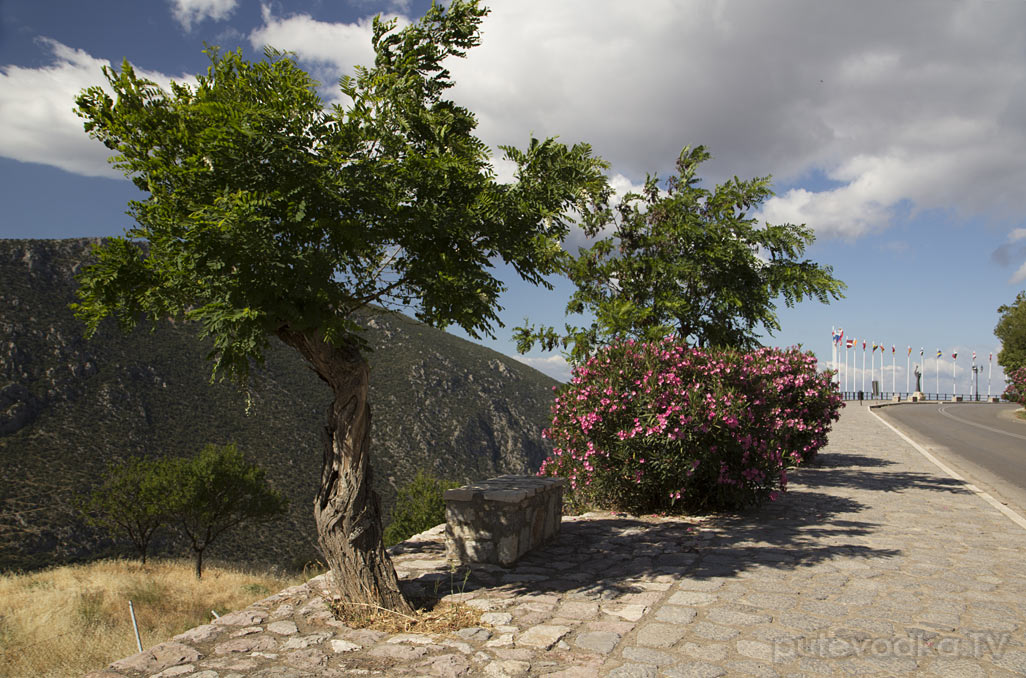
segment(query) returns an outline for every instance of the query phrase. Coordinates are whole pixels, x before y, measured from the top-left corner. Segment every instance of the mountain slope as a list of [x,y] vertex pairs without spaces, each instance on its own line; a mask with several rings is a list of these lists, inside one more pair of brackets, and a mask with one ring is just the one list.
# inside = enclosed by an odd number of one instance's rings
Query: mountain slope
[[[107,463],[140,454],[150,456],[193,454],[205,443],[237,442],[241,450],[268,470],[269,480],[292,499],[286,520],[225,535],[212,549],[212,557],[237,562],[293,566],[316,557],[312,507],[320,472],[320,429],[331,392],[293,351],[275,340],[248,396],[229,383],[210,383],[206,345],[196,337],[195,326],[164,322],[123,335],[110,322],[89,342],[82,338],[83,328],[67,307],[74,299],[74,275],[89,259],[89,240],[0,240],[0,469],[0,569],[31,568],[108,554],[111,544],[78,522],[73,500],[101,481]],[[366,318],[371,364],[372,448],[375,483],[387,515],[396,490],[422,468],[459,482],[536,469],[549,450],[540,434],[547,421],[554,380],[505,356],[396,314],[381,314]]]

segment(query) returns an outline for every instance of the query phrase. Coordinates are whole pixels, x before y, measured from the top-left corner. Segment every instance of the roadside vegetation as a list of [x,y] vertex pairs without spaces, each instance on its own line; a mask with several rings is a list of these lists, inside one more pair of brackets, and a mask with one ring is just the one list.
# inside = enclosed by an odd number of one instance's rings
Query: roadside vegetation
[[763,348],[764,337],[780,329],[775,305],[781,300],[789,307],[808,298],[823,303],[843,297],[844,283],[833,277],[832,269],[803,258],[815,235],[807,226],[760,224],[753,213],[772,195],[769,176],[742,181],[736,177],[712,189],[703,188],[697,169],[711,157],[705,147],[685,147],[676,161],[676,174],[663,182],[651,174],[641,194],[627,193],[612,207],[609,196],[582,213],[582,228],[595,244],[574,256],[565,252],[557,259],[561,272],[577,287],[566,308],[567,317],[589,313],[591,326],[536,327],[527,323],[515,331],[519,350],[562,348],[573,368],[573,379],[558,390],[547,435],[554,444],[553,455],[543,464],[542,472],[569,480],[571,506],[623,510],[635,513],[673,513],[739,509],[777,498],[786,488],[788,470],[815,458],[843,404],[831,382],[832,372],[818,372],[816,357],[799,349]]
[[302,583],[320,572],[310,570],[285,576],[208,565],[201,581],[196,578],[191,560],[150,559],[145,565],[131,560],[104,560],[82,565],[63,566],[26,574],[0,574],[0,678],[53,678],[82,675],[137,652],[128,603],[132,600],[144,649],[213,619],[212,611],[222,614],[239,609],[290,586]]
[[1006,372],[1006,378],[1009,382],[1003,395],[1005,399],[1011,402],[1015,402],[1026,406],[1026,367],[1022,367],[1017,369]]
[[815,458],[843,404],[831,383],[832,372],[818,372],[815,356],[796,349],[743,351],[693,348],[677,338],[668,337],[660,341],[613,343],[573,371],[573,380],[560,391],[553,407],[553,426],[545,433],[554,443],[553,455],[544,463],[541,472],[570,480],[570,505],[645,513],[675,513],[741,509],[777,499],[786,489],[788,471]]

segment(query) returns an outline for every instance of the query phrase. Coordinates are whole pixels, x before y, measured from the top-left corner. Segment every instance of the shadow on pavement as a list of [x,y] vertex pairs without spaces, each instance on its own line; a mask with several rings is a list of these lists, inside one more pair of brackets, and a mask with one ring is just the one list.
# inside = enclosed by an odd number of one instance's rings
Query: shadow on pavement
[[[791,570],[829,561],[840,562],[839,569],[870,568],[892,569],[902,550],[871,545],[869,538],[879,529],[879,524],[858,517],[868,506],[851,497],[841,496],[819,488],[846,488],[886,493],[916,490],[958,493],[969,492],[962,481],[921,473],[887,469],[897,463],[854,453],[824,452],[815,464],[792,473],[792,489],[776,501],[744,512],[670,518],[616,514],[564,521],[560,535],[551,543],[524,556],[511,568],[474,564],[465,580],[465,570],[449,576],[467,592],[483,588],[496,588],[514,594],[570,593],[607,600],[640,590],[636,581],[662,575],[694,579],[735,576],[755,568]],[[434,556],[444,555],[444,545],[429,547]],[[438,580],[438,575],[427,575],[420,584]]]
[[815,464],[801,468],[791,474],[793,481],[807,487],[842,487],[887,492],[915,489],[942,491],[958,494],[971,494],[965,481],[928,473],[904,471],[888,471],[879,469],[898,464],[895,462],[858,454],[826,452],[819,456]]

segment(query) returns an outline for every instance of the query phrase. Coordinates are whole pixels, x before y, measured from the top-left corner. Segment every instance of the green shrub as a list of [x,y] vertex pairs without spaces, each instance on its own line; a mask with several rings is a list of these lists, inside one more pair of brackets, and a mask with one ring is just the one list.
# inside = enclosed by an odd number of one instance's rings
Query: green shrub
[[1004,392],[1003,397],[1010,402],[1013,402],[1026,404],[1026,366],[1006,373],[1006,377],[1009,383]]
[[440,479],[424,471],[418,471],[413,480],[399,489],[393,510],[390,524],[385,528],[383,539],[386,546],[391,546],[419,533],[445,522],[445,512],[444,493],[446,489],[457,487],[458,483]]
[[552,426],[544,434],[554,442],[553,455],[543,463],[540,473],[568,478],[575,503],[639,513],[740,508],[776,498],[786,487],[788,469],[809,460],[826,441],[826,435],[843,402],[830,383],[830,372],[817,373],[815,356],[795,349],[762,349],[752,352],[691,348],[671,336],[661,341],[616,343],[601,350],[586,363],[574,369],[572,381],[561,389],[554,404]]

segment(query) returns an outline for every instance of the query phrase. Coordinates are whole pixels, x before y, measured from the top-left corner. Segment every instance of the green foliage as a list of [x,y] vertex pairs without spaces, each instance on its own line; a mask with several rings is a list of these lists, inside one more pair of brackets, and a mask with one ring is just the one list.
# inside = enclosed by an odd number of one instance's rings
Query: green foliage
[[188,538],[195,554],[197,578],[201,576],[203,551],[224,532],[244,522],[265,522],[286,513],[289,500],[267,483],[264,470],[246,460],[234,444],[220,446],[208,444],[196,456],[152,460],[136,458],[121,465],[110,465],[107,479],[80,507],[88,522],[128,536],[145,563],[147,548],[155,530],[172,523]]
[[1026,404],[1026,367],[1022,367],[1006,373],[1006,378],[1009,382],[1002,396],[1010,402]]
[[195,86],[173,83],[168,92],[139,76],[127,61],[119,72],[105,67],[106,87],[87,88],[75,101],[86,130],[113,151],[112,162],[148,196],[129,205],[136,224],[127,234],[96,247],[97,263],[83,270],[76,312],[92,334],[104,317],[113,316],[127,329],[143,318],[183,317],[198,323],[212,341],[213,372],[245,380],[252,361],[261,362],[270,336],[289,332],[320,335],[335,346],[361,345],[353,313],[371,304],[413,307],[418,318],[436,327],[457,324],[473,336],[491,333],[503,285],[490,272],[495,258],[510,264],[526,280],[537,283],[554,270],[557,245],[570,228],[562,214],[605,186],[601,163],[584,143],[568,147],[551,140],[531,140],[526,150],[502,148],[518,168],[512,185],[495,182],[486,145],[474,136],[475,115],[441,96],[452,84],[443,63],[479,43],[478,25],[486,11],[476,0],[456,0],[445,7],[434,5],[420,22],[398,30],[394,22],[373,22],[374,65],[339,81],[349,104],[325,109],[313,81],[287,54],[268,49],[262,62],[246,62],[239,53],[207,49],[212,64]]
[[672,337],[650,342],[614,342],[574,369],[573,380],[556,395],[551,428],[545,434],[554,441],[553,455],[543,465],[541,473],[568,478],[575,504],[640,513],[695,511],[739,508],[774,499],[786,486],[788,469],[811,459],[826,442],[827,433],[843,402],[830,383],[831,372],[817,373],[815,356],[795,350],[761,349],[754,352],[693,348]]
[[445,522],[445,512],[444,491],[456,487],[459,483],[440,479],[419,469],[413,480],[398,490],[395,506],[393,510],[391,523],[385,528],[383,539],[386,546],[391,546],[419,533]]
[[165,485],[155,462],[141,458],[134,458],[120,464],[112,463],[108,465],[103,484],[93,490],[90,495],[79,503],[79,509],[87,524],[107,530],[114,537],[124,535],[131,541],[142,562],[146,563],[147,551],[155,533],[169,521],[169,505],[165,492]]
[[196,577],[201,577],[203,552],[222,533],[244,522],[261,522],[273,519],[285,513],[288,503],[285,497],[267,483],[264,470],[246,460],[234,443],[221,446],[209,444],[191,458],[166,459],[159,463],[159,473],[165,483],[168,511],[175,525],[189,540],[196,557]]
[[1002,341],[1002,348],[997,357],[999,365],[1003,367],[1007,373],[1026,367],[1026,290],[1018,293],[1014,303],[998,307],[998,312],[1001,316],[997,325],[994,330],[995,335]]
[[677,162],[677,174],[669,179],[663,192],[657,177],[649,176],[642,194],[627,193],[615,207],[608,204],[608,194],[583,211],[582,226],[589,237],[610,233],[574,257],[563,257],[562,270],[577,287],[566,308],[567,314],[592,313],[595,319],[589,328],[566,326],[563,333],[549,327],[517,327],[518,350],[525,353],[537,342],[545,349],[568,348],[572,361],[580,365],[597,347],[626,338],[653,341],[673,333],[698,346],[750,348],[758,345],[757,329],[779,330],[774,301],[781,296],[788,307],[809,297],[824,303],[841,297],[846,285],[832,276],[832,269],[802,258],[806,247],[815,240],[810,228],[787,224],[758,226],[750,213],[771,196],[768,177],[742,181],[735,177],[711,191],[698,187],[697,167],[710,157],[704,147],[684,148]]
[[[160,450],[189,456],[211,441],[233,440],[249,459],[266,469],[268,480],[290,498],[289,518],[223,534],[203,558],[247,566],[301,566],[318,557],[317,537],[310,506],[320,475],[322,407],[296,404],[326,402],[331,392],[295,351],[280,342],[271,343],[264,368],[253,374],[253,409],[247,417],[242,392],[230,383],[209,384],[209,365],[203,359],[210,342],[197,340],[195,324],[161,323],[153,334],[142,326],[127,336],[107,321],[89,343],[81,338],[81,326],[67,306],[74,298],[74,271],[89,260],[88,240],[0,240],[0,289],[7,303],[8,343],[0,342],[0,360],[28,375],[16,380],[41,400],[38,417],[10,435],[0,436],[0,465],[6,470],[7,511],[0,514],[0,570],[28,570],[112,554],[106,530],[86,528],[74,508],[74,498],[105,481],[107,463]],[[396,493],[388,478],[411,479],[418,468],[431,468],[438,476],[461,479],[487,477],[537,468],[551,450],[539,436],[547,421],[555,381],[508,357],[398,314],[361,316],[369,343],[382,347],[368,355],[372,375],[374,487],[380,497],[386,525]],[[146,558],[184,552],[173,532],[157,532]],[[509,435],[495,436],[496,426],[508,429]],[[428,447],[417,441],[441,441]],[[119,537],[132,554],[131,542]]]

